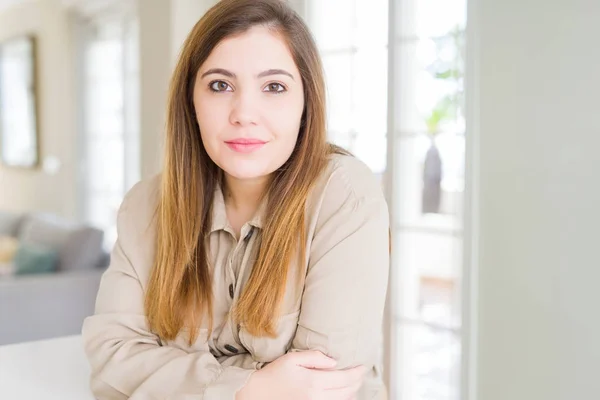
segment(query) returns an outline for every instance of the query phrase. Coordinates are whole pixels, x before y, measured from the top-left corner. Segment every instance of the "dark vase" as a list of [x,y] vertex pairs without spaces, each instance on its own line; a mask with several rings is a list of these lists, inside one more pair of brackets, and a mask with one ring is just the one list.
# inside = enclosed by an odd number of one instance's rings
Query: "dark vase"
[[432,140],[424,161],[423,178],[422,205],[422,213],[440,213],[441,191],[442,169],[442,162],[439,151],[433,140]]

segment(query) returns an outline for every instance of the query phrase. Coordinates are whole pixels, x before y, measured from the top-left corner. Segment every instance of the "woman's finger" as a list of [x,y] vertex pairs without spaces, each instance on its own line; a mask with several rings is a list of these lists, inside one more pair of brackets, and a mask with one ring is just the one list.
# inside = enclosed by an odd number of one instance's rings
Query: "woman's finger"
[[358,366],[353,368],[344,370],[322,371],[312,371],[311,382],[312,380],[313,387],[324,390],[336,390],[355,386],[356,383],[362,384],[362,383],[366,369],[362,366]]
[[286,356],[290,357],[290,359],[294,364],[305,368],[314,369],[329,369],[335,367],[337,361],[325,355],[321,352],[316,350],[310,350],[308,351],[289,352]]

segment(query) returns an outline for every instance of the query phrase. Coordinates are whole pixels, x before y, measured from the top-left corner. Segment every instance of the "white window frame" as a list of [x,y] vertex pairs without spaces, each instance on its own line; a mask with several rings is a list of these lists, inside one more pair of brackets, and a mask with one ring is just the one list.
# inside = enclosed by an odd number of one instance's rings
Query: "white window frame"
[[[468,129],[465,156],[465,186],[463,194],[463,227],[459,231],[449,226],[448,234],[462,236],[463,257],[460,279],[460,304],[462,321],[460,334],[461,348],[461,367],[460,394],[462,400],[474,400],[474,372],[475,348],[473,341],[476,333],[474,328],[476,311],[475,305],[476,291],[474,279],[477,243],[473,240],[476,233],[476,200],[473,193],[475,193],[477,164],[475,164],[477,147],[474,117],[476,113],[472,96],[467,94],[465,110]],[[398,303],[397,296],[398,292],[396,271],[391,267],[384,325],[384,377],[388,392],[388,399],[399,399],[398,382],[394,377],[398,376],[394,361],[397,351],[396,313],[394,309]],[[396,134],[387,134],[387,166],[383,178],[386,195],[390,210],[391,221],[398,221],[400,192],[398,182],[400,171],[398,156],[400,139]],[[397,69],[396,46],[389,46],[397,40],[395,12],[400,5],[401,0],[389,0],[388,26],[388,87],[393,89],[398,78]],[[468,79],[473,75],[474,59],[471,47],[475,36],[470,22],[467,26],[467,40],[470,46],[466,61],[465,93],[473,92],[474,79]],[[393,90],[388,90],[387,132],[394,132],[397,125],[394,114],[396,97]],[[293,5],[305,16],[309,16],[310,0],[293,1]],[[397,252],[392,252],[390,267],[397,266],[399,261]],[[472,22],[474,14],[470,6],[467,20]],[[394,226],[394,230],[397,234],[399,227]]]
[[[124,162],[122,196],[140,179],[140,130],[139,101],[139,40],[136,8],[134,3],[128,0],[121,2],[102,0],[97,0],[90,2],[80,2],[73,5],[73,13],[72,18],[76,52],[75,56],[78,104],[77,114],[78,146],[78,163],[80,167],[78,173],[78,215],[80,220],[90,221],[90,212],[89,208],[91,192],[89,186],[89,172],[86,167],[89,156],[87,150],[88,133],[85,125],[86,112],[85,102],[86,86],[84,51],[95,26],[104,22],[120,24],[123,29],[121,39],[124,47],[122,64],[123,112],[123,156]],[[114,232],[116,228],[116,217],[104,222],[105,234],[105,250],[110,251],[114,241]]]

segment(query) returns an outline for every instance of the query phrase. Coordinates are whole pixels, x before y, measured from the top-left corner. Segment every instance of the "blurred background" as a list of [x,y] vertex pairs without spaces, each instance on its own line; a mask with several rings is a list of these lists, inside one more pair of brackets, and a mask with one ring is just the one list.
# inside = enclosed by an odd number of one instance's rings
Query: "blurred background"
[[[600,381],[596,377],[600,360],[600,259],[597,249],[600,238],[600,99],[600,2],[586,0],[295,0],[289,2],[311,28],[323,59],[327,82],[329,139],[351,151],[377,174],[389,200],[393,229],[393,249],[383,354],[390,399],[415,400],[600,399]],[[93,313],[96,291],[116,236],[116,211],[131,185],[160,171],[167,85],[181,45],[190,29],[215,0],[0,0],[0,346],[78,334],[84,317]]]

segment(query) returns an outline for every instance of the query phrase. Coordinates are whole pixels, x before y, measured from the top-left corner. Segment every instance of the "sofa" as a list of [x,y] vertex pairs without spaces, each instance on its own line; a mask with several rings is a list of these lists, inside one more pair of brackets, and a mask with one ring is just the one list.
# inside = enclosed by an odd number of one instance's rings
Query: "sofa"
[[[80,333],[84,318],[93,314],[96,296],[102,274],[109,263],[109,253],[103,249],[104,232],[89,225],[74,223],[45,213],[29,213],[19,214],[0,211],[0,237],[18,244],[21,248],[38,246],[53,252],[55,258],[51,272],[40,273],[9,271],[0,275],[0,345],[71,335]],[[5,267],[14,265],[4,263]]]

